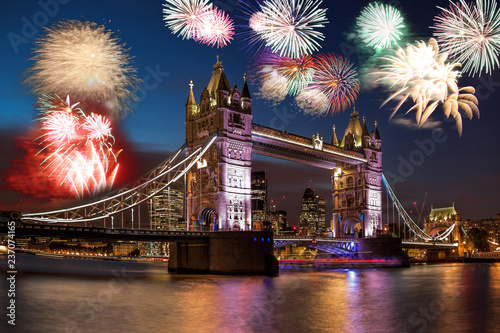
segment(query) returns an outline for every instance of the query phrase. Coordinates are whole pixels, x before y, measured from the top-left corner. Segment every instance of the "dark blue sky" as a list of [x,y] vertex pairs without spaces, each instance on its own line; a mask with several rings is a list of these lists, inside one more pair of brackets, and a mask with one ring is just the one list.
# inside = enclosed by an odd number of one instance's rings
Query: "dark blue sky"
[[[241,50],[242,44],[237,40],[223,49],[212,48],[176,37],[164,26],[161,0],[142,1],[44,0],[38,1],[3,1],[0,24],[0,57],[2,68],[0,79],[0,128],[2,139],[0,166],[2,170],[10,168],[10,159],[20,156],[21,152],[14,147],[14,138],[25,135],[36,117],[35,98],[23,84],[24,72],[31,64],[29,60],[33,38],[41,32],[41,27],[62,19],[83,19],[105,24],[108,29],[116,32],[129,48],[140,78],[149,82],[149,90],[143,89],[139,94],[141,101],[133,107],[133,113],[117,125],[123,139],[128,142],[124,168],[130,180],[151,168],[184,142],[184,107],[189,89],[189,80],[193,80],[196,99],[208,83],[216,56],[219,55],[231,85],[242,86],[244,73],[250,70],[250,55]],[[379,108],[382,101],[388,96],[386,92],[369,90],[363,85],[355,109],[368,120],[369,130],[373,130],[373,121],[378,120],[383,150],[383,169],[394,184],[395,191],[408,210],[416,200],[420,205],[427,191],[427,212],[431,204],[438,206],[454,205],[464,218],[488,218],[500,213],[500,138],[498,134],[500,127],[499,101],[500,70],[496,69],[492,75],[484,75],[479,78],[460,78],[459,86],[471,85],[476,88],[481,118],[464,119],[462,138],[453,127],[453,122],[445,119],[439,107],[424,128],[418,129],[414,125],[414,114],[403,115],[410,106],[401,108],[396,118],[389,122],[390,107]],[[331,202],[331,184],[329,171],[255,156],[255,169],[267,169],[269,176],[270,198],[277,200],[286,195],[279,208],[288,210],[291,221],[296,221],[301,197],[307,185],[314,188]],[[256,87],[252,85],[254,123],[282,129],[308,137],[317,132],[330,142],[332,124],[337,125],[337,135],[344,134],[352,109],[338,115],[314,118],[301,114],[288,99],[274,108],[255,97]],[[350,58],[359,69],[366,65],[363,50],[357,49],[347,37],[353,30],[356,16],[369,1],[324,1],[330,23],[321,30],[325,36],[321,51],[340,53]],[[448,1],[402,1],[392,1],[404,14],[409,33],[407,41],[428,40],[432,33],[429,28],[439,11],[436,6],[448,6]],[[0,206],[17,208],[24,195],[11,191],[1,190]],[[222,0],[213,2],[234,18],[241,15],[236,0]],[[436,128],[442,130],[438,135],[432,133]],[[331,212],[331,203],[326,208]]]

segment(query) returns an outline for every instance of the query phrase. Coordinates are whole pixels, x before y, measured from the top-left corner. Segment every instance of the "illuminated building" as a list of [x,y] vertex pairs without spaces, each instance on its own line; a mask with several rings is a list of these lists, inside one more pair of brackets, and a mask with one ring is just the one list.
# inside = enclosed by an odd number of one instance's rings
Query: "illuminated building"
[[431,204],[431,211],[428,217],[424,218],[424,232],[433,237],[435,237],[442,233],[455,223],[456,225],[448,240],[451,244],[452,243],[460,239],[460,230],[462,226],[462,219],[461,215],[456,210],[453,203],[451,207],[434,208]]
[[302,198],[301,207],[299,217],[299,221],[300,233],[304,235],[318,235],[322,234],[325,230],[325,200],[321,197],[315,194],[315,191],[309,187],[307,187]]
[[252,222],[264,222],[267,218],[267,180],[265,171],[251,172],[252,180],[251,190],[252,196],[251,195],[252,210]]
[[[488,237],[493,241],[498,244],[500,244],[500,212],[496,219],[492,218],[486,219],[476,219],[474,220],[468,219],[462,222],[463,229],[467,232],[472,228],[485,229],[488,233]],[[498,245],[494,248],[499,247]]]
[[335,126],[333,128],[332,145],[349,150],[359,151],[364,153],[367,163],[357,165],[339,164],[338,168],[332,171],[333,193],[333,219],[332,232],[335,237],[350,236],[357,236],[370,237],[376,235],[376,230],[382,229],[382,161],[381,140],[377,126],[375,121],[375,130],[369,133],[367,128],[365,119],[361,122],[358,113],[354,110],[344,136],[340,142],[336,139]]
[[218,134],[214,144],[207,151],[196,168],[191,168],[187,174],[187,209],[189,229],[222,230],[251,230],[251,165],[252,143],[252,116],[251,112],[252,102],[245,75],[243,87],[241,91],[235,85],[232,89],[224,72],[223,66],[217,56],[217,61],[213,68],[212,75],[208,84],[200,95],[200,101],[198,105],[194,97],[192,82],[185,107],[186,115],[186,140],[188,154],[197,149],[215,134]]
[[151,198],[148,203],[151,227],[154,229],[167,230],[186,230],[186,224],[183,219],[184,199],[184,195],[181,183],[173,183],[173,184]]
[[287,216],[287,212],[283,210],[273,210],[271,213],[271,218],[273,230],[274,230],[276,234],[281,233],[288,228]]

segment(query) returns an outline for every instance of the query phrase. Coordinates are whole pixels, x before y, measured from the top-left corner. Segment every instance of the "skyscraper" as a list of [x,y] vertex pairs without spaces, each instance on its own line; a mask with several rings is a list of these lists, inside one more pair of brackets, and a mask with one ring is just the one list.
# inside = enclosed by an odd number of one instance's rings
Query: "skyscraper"
[[183,219],[184,199],[184,195],[181,183],[173,183],[171,186],[166,188],[158,194],[153,196],[149,201],[148,207],[149,207],[150,222],[153,229],[168,230],[186,230],[186,224]]
[[267,180],[265,171],[251,172],[251,192],[252,222],[264,222],[267,218]]
[[299,223],[300,233],[304,235],[318,235],[322,234],[325,230],[325,200],[320,196],[315,194],[315,191],[308,186],[305,191],[302,199],[300,212]]

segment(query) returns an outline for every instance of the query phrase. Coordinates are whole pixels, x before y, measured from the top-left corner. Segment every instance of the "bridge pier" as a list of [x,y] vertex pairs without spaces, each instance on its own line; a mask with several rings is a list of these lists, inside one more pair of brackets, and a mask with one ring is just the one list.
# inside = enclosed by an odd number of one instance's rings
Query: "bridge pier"
[[170,244],[169,272],[184,274],[250,274],[274,276],[279,274],[279,266],[277,260],[273,254],[273,236],[272,232],[252,232],[222,231],[220,232],[210,232],[208,241],[190,242],[179,242]]
[[401,238],[386,236],[388,237],[380,236],[375,238],[362,238],[358,240],[358,257],[365,259],[395,259],[401,261],[401,267],[409,267],[410,265],[409,259],[407,254],[402,250],[402,242]]

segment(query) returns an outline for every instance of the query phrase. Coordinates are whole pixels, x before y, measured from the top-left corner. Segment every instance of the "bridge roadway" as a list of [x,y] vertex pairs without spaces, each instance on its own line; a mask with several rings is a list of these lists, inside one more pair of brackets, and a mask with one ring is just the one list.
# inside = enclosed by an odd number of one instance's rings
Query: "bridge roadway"
[[[209,232],[205,231],[177,231],[134,229],[108,228],[54,225],[46,224],[32,224],[16,222],[15,235],[23,237],[46,237],[75,238],[99,240],[147,241],[179,242],[209,240]],[[317,248],[321,250],[332,250],[332,246],[340,250],[340,253],[356,252],[358,245],[358,239],[345,237],[341,238],[323,237],[292,235],[276,235],[274,238],[274,248],[276,248],[297,243],[306,243],[311,247]],[[406,241],[402,241],[402,248],[409,248],[432,249],[450,249],[457,248],[458,244]],[[6,234],[8,231],[8,226],[6,221],[0,221],[0,234]]]
[[428,242],[408,241],[404,241],[403,239],[402,243],[402,247],[404,248],[421,249],[454,249],[458,248],[458,243],[438,243]]
[[[276,235],[274,238],[275,244],[278,242],[284,244],[283,246],[295,243],[311,243],[338,244],[337,246],[349,251],[355,251],[359,242],[358,238],[340,237],[317,237],[311,236],[289,235]],[[458,247],[458,243],[438,243],[428,242],[408,241],[402,240],[401,244],[403,248],[432,249],[455,249]]]
[[[177,231],[155,230],[133,229],[117,229],[93,227],[69,226],[38,224],[31,224],[16,222],[15,233],[16,237],[48,237],[71,238],[99,240],[147,241],[180,242],[207,240],[209,239],[209,232],[197,231]],[[8,232],[7,222],[0,222],[0,234]]]

